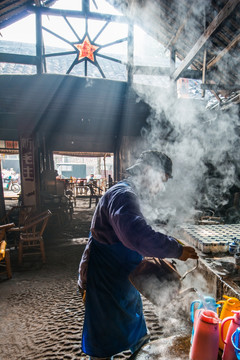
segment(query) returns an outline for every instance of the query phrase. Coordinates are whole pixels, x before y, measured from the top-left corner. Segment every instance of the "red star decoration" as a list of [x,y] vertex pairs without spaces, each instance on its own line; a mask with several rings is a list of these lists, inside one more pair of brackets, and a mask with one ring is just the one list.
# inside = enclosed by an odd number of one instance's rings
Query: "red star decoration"
[[84,58],[88,58],[92,61],[94,62],[94,55],[93,53],[100,47],[98,46],[92,45],[90,41],[89,40],[88,36],[86,35],[82,43],[78,44],[74,44],[74,45],[77,49],[79,52],[78,56],[78,60],[80,60]]

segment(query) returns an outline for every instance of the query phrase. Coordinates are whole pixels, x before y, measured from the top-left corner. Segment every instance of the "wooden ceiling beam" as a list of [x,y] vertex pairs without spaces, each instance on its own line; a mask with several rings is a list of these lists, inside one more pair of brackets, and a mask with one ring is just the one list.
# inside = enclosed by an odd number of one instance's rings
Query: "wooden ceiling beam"
[[[2,7],[3,9],[5,5],[9,3],[9,0],[4,0],[2,2],[1,0],[0,6],[0,10]],[[16,1],[15,0],[15,2],[16,2]]]
[[186,16],[185,18],[177,30],[175,34],[171,39],[167,45],[166,48],[167,50],[170,47],[174,46],[181,34],[185,27],[186,23],[187,23],[189,18],[192,13],[192,6],[188,11]]
[[220,60],[221,60],[223,56],[229,52],[240,40],[240,34],[239,34],[221,51],[215,58],[208,62],[207,67],[207,69],[209,69],[213,66]]
[[28,5],[25,4],[24,6],[24,4],[20,6],[14,10],[8,12],[3,14],[0,19],[1,21],[2,22],[8,19],[13,17],[14,15],[18,15],[20,12],[28,9]]
[[203,47],[211,36],[218,28],[228,17],[233,11],[238,4],[239,6],[240,0],[229,0],[226,4],[218,14],[209,25],[202,35],[200,37],[192,48],[187,55],[183,61],[179,66],[174,72],[172,75],[173,80],[175,80],[175,81],[180,77],[183,70],[187,69],[188,67],[192,62],[195,57],[198,53]]
[[[22,5],[26,4],[24,5],[27,5],[27,0],[21,0],[17,2],[17,6],[16,7],[16,3],[12,3],[8,5],[6,2],[6,4],[2,9],[1,7],[1,12],[6,13],[11,12],[12,9],[17,9],[15,8],[19,9]],[[8,2],[9,4],[9,1]],[[1,4],[2,6],[2,3]]]
[[206,90],[212,90],[216,92],[218,92],[222,90],[227,91],[233,92],[238,91],[240,90],[240,84],[237,84],[233,86],[231,86],[224,84],[220,84],[204,83],[206,84],[201,84],[201,89]]
[[11,63],[15,63],[29,65],[36,65],[37,63],[37,58],[36,56],[26,55],[17,54],[7,53],[0,53],[0,62]]
[[[133,66],[133,74],[136,75],[143,75],[162,76],[169,76],[170,74],[170,67],[164,67],[144,66]],[[187,69],[183,71],[182,76],[182,77],[186,78],[197,79],[201,79],[202,73],[200,70],[195,70]]]
[[[28,6],[28,10],[35,13],[37,11],[41,12],[42,15],[55,16],[64,16],[69,17],[84,18],[86,17],[86,13],[82,11],[72,10],[65,10],[43,7],[30,6],[32,5]],[[89,19],[97,20],[101,20],[115,22],[125,23],[129,23],[129,19],[127,17],[119,15],[113,15],[98,13],[93,12],[89,12],[87,16],[88,16]]]
[[75,151],[77,152],[65,151],[53,151],[53,154],[60,155],[72,156],[79,157],[92,157],[90,158],[97,157],[110,157],[114,154],[113,153],[97,152],[81,152]]

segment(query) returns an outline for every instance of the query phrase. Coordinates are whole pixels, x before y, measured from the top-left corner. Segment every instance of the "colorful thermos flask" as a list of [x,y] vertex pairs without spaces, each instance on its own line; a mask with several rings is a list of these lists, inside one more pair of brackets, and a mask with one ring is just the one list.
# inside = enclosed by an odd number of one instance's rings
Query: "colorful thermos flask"
[[[227,299],[225,300],[221,300],[216,303],[218,304],[222,304],[222,307],[220,315],[220,319],[223,320],[224,318],[232,316],[232,310],[236,310],[236,311],[240,310],[240,300],[234,297],[230,297],[226,295],[223,295],[223,298]],[[223,339],[225,339],[227,334],[228,328],[230,324],[230,322],[228,322],[224,327],[223,335]],[[219,341],[219,345],[220,349],[224,350],[224,343],[221,336],[220,335]],[[219,324],[220,328],[220,332],[221,330],[221,323]]]
[[203,299],[194,300],[191,304],[190,309],[190,314],[191,320],[193,324],[192,330],[191,343],[192,343],[193,338],[194,334],[194,330],[199,317],[199,313],[201,309],[211,310],[216,312],[218,315],[218,309],[220,306],[220,304],[217,304],[214,298],[210,296],[204,296]]
[[189,360],[217,360],[218,356],[219,342],[219,325],[220,319],[215,311],[209,310],[201,309],[198,316],[198,320],[194,331],[194,335],[190,351]]
[[233,346],[235,350],[236,358],[238,360],[240,360],[240,350],[239,345],[240,341],[239,336],[240,338],[240,327],[238,327],[234,333],[232,335],[231,339]]
[[[223,351],[222,360],[237,360],[237,358],[234,347],[232,343],[232,336],[233,334],[240,325],[240,310],[238,311],[234,311],[233,309],[232,314],[233,312],[232,316],[226,318],[222,321],[221,330],[221,338],[224,343],[224,347]],[[229,321],[228,328],[226,338],[224,336],[224,328],[226,323],[228,323]]]

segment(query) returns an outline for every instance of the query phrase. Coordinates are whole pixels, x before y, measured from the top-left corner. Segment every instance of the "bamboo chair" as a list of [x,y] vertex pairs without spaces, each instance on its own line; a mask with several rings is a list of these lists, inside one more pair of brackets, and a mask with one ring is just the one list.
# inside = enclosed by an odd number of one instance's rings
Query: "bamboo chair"
[[32,255],[41,254],[42,260],[44,264],[46,261],[45,251],[43,238],[43,234],[47,225],[49,219],[52,214],[49,209],[36,215],[30,216],[25,223],[24,227],[21,228],[20,233],[18,252],[18,262],[20,266],[23,261],[23,257]]
[[9,280],[12,276],[11,264],[10,257],[10,250],[6,248],[7,244],[6,239],[6,231],[12,227],[16,226],[15,225],[14,223],[8,223],[10,224],[0,225],[0,275],[4,274],[8,275],[7,276]]

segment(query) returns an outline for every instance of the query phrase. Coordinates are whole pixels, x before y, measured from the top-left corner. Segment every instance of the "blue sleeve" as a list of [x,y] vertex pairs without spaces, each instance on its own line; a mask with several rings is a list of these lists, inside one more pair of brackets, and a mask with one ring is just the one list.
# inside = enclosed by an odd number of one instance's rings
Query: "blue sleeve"
[[122,194],[113,200],[109,202],[109,220],[119,240],[128,248],[138,252],[143,256],[152,256],[160,258],[178,258],[182,253],[182,247],[174,238],[153,230],[151,226],[148,225],[140,210],[136,196],[132,192],[128,192],[123,195]]

